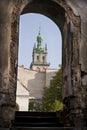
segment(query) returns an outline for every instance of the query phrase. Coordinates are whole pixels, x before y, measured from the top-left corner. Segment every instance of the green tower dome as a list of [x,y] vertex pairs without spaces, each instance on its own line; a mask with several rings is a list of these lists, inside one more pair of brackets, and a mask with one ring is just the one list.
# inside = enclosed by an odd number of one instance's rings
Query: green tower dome
[[36,44],[34,45],[33,52],[40,53],[47,53],[47,48],[45,44],[45,49],[42,45],[42,40],[43,42],[42,37],[40,32],[40,28],[37,36],[37,46],[36,48]]

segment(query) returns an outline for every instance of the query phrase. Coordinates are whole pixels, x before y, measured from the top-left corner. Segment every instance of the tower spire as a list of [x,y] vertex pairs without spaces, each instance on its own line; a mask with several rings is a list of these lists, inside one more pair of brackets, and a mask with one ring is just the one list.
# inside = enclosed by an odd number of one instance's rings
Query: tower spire
[[39,26],[39,30],[37,38],[37,46],[38,50],[40,48],[42,48],[42,37],[40,32],[40,28]]
[[45,50],[47,53],[47,44],[45,44]]
[[41,31],[41,29],[40,24],[39,26],[39,35]]
[[37,37],[37,46],[36,48],[36,43],[34,46],[32,56],[32,62],[30,66],[31,69],[34,70],[38,70],[39,67],[39,71],[43,71],[42,72],[44,71],[45,73],[45,69],[49,67],[49,65],[51,64],[47,63],[47,53],[48,55],[47,49],[47,45],[46,43],[44,48],[42,45],[42,37],[40,31],[41,30],[39,26],[39,31]]

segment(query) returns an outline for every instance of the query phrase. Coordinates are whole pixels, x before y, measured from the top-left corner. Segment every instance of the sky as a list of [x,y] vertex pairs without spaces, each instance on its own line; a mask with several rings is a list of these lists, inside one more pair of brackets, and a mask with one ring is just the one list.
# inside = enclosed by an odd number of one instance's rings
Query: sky
[[40,31],[43,39],[42,45],[43,45],[44,48],[45,44],[47,44],[48,53],[47,60],[49,64],[50,62],[50,68],[58,69],[59,64],[61,64],[61,60],[62,54],[61,55],[62,47],[62,40],[60,31],[58,27],[52,20],[45,16],[40,14],[30,13],[29,14],[25,14],[20,16],[20,20],[19,33],[19,46],[18,61],[18,65],[24,65],[25,68],[30,68],[30,65],[32,61],[32,54],[34,43],[38,44],[37,43],[37,36],[39,31],[39,27],[40,27]]

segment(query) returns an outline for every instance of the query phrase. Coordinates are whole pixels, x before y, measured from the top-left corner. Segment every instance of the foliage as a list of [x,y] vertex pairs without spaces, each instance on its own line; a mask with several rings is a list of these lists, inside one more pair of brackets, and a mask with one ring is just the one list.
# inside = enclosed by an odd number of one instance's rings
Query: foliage
[[60,68],[56,74],[50,82],[50,86],[44,88],[43,96],[42,100],[43,108],[44,111],[54,111],[63,110],[63,105],[61,101],[62,99],[62,70],[60,65]]
[[33,111],[34,107],[34,100],[32,99],[30,100],[29,101],[29,111]]
[[47,112],[52,111],[59,111],[63,110],[63,103],[61,102],[62,98],[62,71],[61,66],[58,67],[60,67],[58,71],[57,73],[56,71],[56,74],[50,82],[50,85],[47,87],[45,87],[43,92],[42,101],[41,100],[39,101],[38,101],[34,99],[30,100],[29,105],[29,111],[49,111]]
[[55,100],[50,109],[50,111],[54,112],[57,111],[62,111],[64,106],[63,107],[63,103],[57,100]]
[[34,111],[38,112],[39,110],[39,112],[42,111],[42,104],[41,100],[37,99],[38,100],[34,99],[30,99],[29,102],[29,111]]

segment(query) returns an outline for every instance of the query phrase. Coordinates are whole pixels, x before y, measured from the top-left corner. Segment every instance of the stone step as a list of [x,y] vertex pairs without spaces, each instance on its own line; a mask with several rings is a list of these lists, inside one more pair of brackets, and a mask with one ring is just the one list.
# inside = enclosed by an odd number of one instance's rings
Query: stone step
[[[77,130],[76,128],[70,127],[28,127],[30,128],[26,127],[15,127],[17,128],[12,128],[9,130]],[[79,130],[81,130],[81,129],[77,129]],[[84,128],[83,130],[85,130]]]
[[47,130],[49,129],[50,130],[50,128],[53,130],[55,128],[59,127],[63,127],[63,123],[61,123],[60,124],[59,119],[60,118],[56,117],[56,113],[54,112],[16,112],[15,115],[15,119],[12,125],[12,130],[16,130],[18,129],[22,130],[23,127],[23,130],[28,130],[28,129],[30,130],[39,128],[40,129],[44,128],[42,129],[47,129]]
[[56,117],[56,112],[34,112],[20,111],[16,111],[15,114],[16,116],[20,116],[20,117],[25,116],[28,117],[26,116],[33,117]]
[[10,128],[0,128],[0,130],[10,130]]
[[49,123],[54,122],[58,122],[60,120],[58,118],[54,117],[28,117],[22,116],[24,117],[17,117],[15,118],[15,122],[19,122],[26,123],[24,122],[28,123],[29,122],[30,123],[31,122],[35,123],[34,122],[38,123],[39,122],[45,122],[43,121],[47,122],[51,122]]
[[46,127],[62,127],[64,125],[60,123],[56,123],[52,122],[51,123],[45,122],[41,122],[43,123],[15,123],[14,122],[13,127],[43,127],[41,126]]

